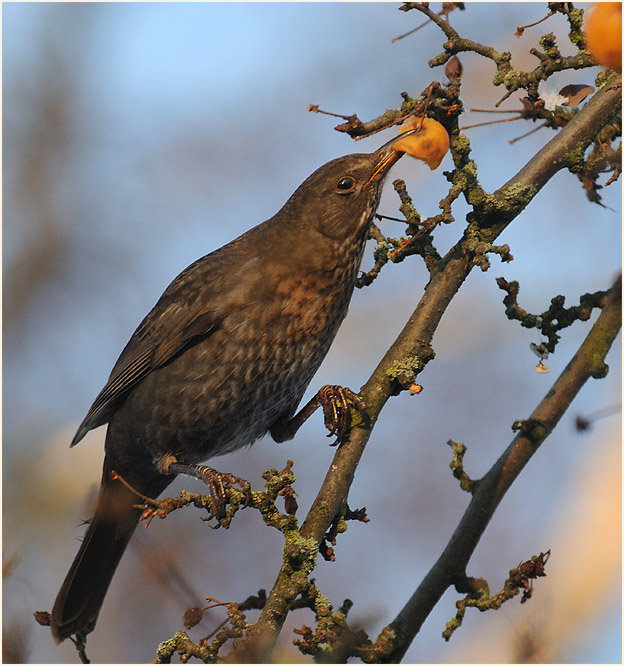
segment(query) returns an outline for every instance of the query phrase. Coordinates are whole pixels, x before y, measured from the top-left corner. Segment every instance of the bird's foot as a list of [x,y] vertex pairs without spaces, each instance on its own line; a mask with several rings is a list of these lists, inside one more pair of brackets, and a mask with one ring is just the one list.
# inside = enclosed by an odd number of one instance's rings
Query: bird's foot
[[323,408],[325,426],[329,430],[328,437],[336,436],[336,440],[330,445],[334,446],[342,444],[347,439],[352,425],[351,414],[351,405],[355,408],[362,418],[366,418],[366,405],[360,397],[348,388],[335,385],[324,385],[317,393],[295,416],[284,422],[279,422],[273,425],[270,432],[275,441],[280,442],[293,438],[300,427],[319,407]]
[[232,490],[234,486],[238,486],[243,495],[243,506],[247,507],[252,503],[251,484],[246,480],[229,473],[222,473],[208,466],[175,462],[168,462],[167,472],[171,474],[184,474],[199,479],[208,485],[213,502],[212,515],[218,519],[224,518],[226,514],[226,505],[228,501],[228,489]]
[[318,392],[319,405],[323,408],[325,426],[329,430],[328,437],[336,436],[336,440],[330,445],[334,446],[342,444],[348,437],[351,427],[351,403],[363,418],[366,414],[366,405],[360,397],[348,388],[335,385],[325,385]]
[[78,653],[81,663],[86,664],[91,663],[89,659],[86,654],[86,634],[82,632],[78,632],[75,636],[75,638],[72,636],[69,637],[74,644]]

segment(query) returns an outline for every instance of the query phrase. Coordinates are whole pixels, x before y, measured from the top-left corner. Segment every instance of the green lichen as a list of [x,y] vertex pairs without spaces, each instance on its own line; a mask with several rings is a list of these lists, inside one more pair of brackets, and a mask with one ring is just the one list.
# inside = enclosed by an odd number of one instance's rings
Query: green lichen
[[575,45],[581,49],[584,45],[583,24],[584,10],[576,8],[570,10],[568,14],[568,20],[570,25],[569,40]]
[[368,649],[362,651],[360,657],[364,663],[380,663],[386,661],[388,657],[394,653],[401,644],[403,638],[399,633],[392,625],[385,626],[378,636]]
[[422,370],[423,366],[422,360],[417,356],[414,356],[401,359],[394,360],[386,370],[386,374],[391,380],[396,381],[403,386],[407,386],[415,382],[417,374]]
[[285,535],[285,542],[283,554],[285,564],[288,568],[293,576],[298,575],[302,575],[306,577],[314,568],[318,551],[318,544],[315,539],[301,537],[300,533],[296,529],[294,531]]
[[505,215],[517,215],[527,206],[536,195],[538,191],[536,187],[522,183],[515,183],[507,187],[500,189],[496,198],[496,206],[499,212]]
[[581,145],[570,151],[569,152],[566,157],[567,165],[571,173],[579,173],[584,169],[585,165],[585,159],[586,147]]
[[614,70],[607,69],[602,71],[596,76],[595,80],[596,86],[599,88],[611,83],[618,75]]

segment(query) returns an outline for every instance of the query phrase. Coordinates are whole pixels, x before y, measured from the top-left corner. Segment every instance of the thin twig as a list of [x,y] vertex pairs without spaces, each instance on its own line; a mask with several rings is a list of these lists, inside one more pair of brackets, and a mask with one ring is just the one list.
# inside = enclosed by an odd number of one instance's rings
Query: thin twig
[[488,125],[513,121],[522,119],[522,116],[517,116],[517,117],[501,119],[498,120],[488,121],[460,127],[460,131]]

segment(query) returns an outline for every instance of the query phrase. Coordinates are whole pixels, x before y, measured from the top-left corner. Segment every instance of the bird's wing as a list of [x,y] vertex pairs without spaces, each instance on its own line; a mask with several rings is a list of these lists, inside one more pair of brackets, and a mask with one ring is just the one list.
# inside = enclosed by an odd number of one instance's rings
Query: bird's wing
[[[151,371],[167,363],[181,352],[189,345],[217,330],[219,323],[213,311],[188,313],[190,317],[173,319],[176,325],[172,328],[160,325],[156,330],[157,336],[150,337],[144,336],[149,330],[144,321],[127,345],[115,366],[107,383],[98,395],[81,424],[70,446],[77,444],[89,430],[107,423],[117,407],[119,400]],[[160,314],[164,318],[168,318],[172,315],[166,310]]]
[[112,371],[108,381],[93,403],[72,441],[70,446],[77,444],[89,430],[108,422],[124,396],[151,371],[169,362],[191,344],[214,333],[227,313],[228,302],[221,297],[224,277],[229,268],[228,257],[218,251],[199,260],[187,268],[170,284],[157,303],[141,323],[122,352]]

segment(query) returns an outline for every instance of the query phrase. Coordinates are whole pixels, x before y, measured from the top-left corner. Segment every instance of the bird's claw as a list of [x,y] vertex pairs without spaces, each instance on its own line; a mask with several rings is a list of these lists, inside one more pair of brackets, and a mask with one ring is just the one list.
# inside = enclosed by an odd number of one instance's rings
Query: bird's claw
[[226,517],[226,503],[232,499],[228,497],[228,489],[232,491],[234,486],[238,486],[243,495],[243,506],[247,507],[252,503],[251,484],[246,480],[229,473],[223,473],[204,465],[188,464],[175,462],[168,466],[168,473],[185,474],[199,479],[208,485],[213,504],[212,515],[219,520]]
[[362,416],[366,416],[366,405],[360,397],[348,388],[337,385],[325,385],[319,391],[317,395],[324,414],[325,425],[329,431],[328,437],[336,436],[336,440],[331,444],[334,446],[342,444],[347,439],[351,426],[351,404]]

